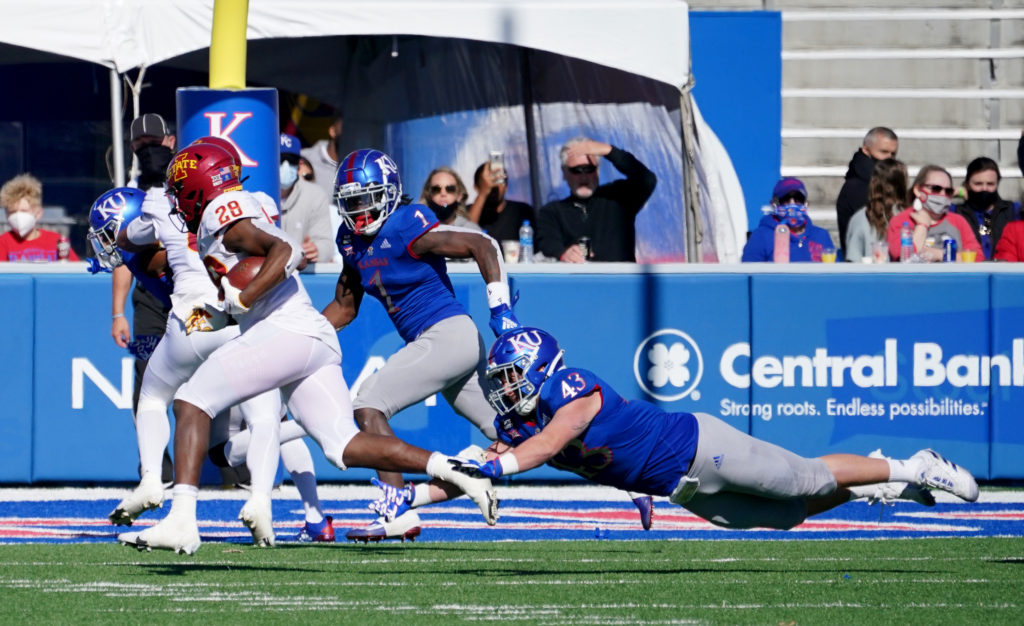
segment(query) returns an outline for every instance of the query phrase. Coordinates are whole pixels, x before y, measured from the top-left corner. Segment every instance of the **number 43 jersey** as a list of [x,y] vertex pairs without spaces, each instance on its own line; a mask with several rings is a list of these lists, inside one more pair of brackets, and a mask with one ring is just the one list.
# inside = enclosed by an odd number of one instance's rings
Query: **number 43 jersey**
[[578,368],[564,368],[555,373],[542,384],[537,410],[537,424],[541,430],[548,424],[558,410],[574,400],[593,392],[599,393],[602,401],[601,408],[581,437],[573,440],[549,462],[553,466],[571,471],[592,481],[622,489],[657,495],[669,495],[676,486],[681,476],[687,472],[696,450],[698,435],[696,418],[690,413],[668,413],[652,404],[639,400],[628,401],[623,398],[593,372]]
[[410,250],[414,241],[439,225],[433,212],[425,205],[411,204],[398,207],[387,219],[373,239],[355,235],[343,224],[338,231],[337,244],[345,263],[358,269],[361,284],[365,292],[381,302],[404,341],[411,342],[424,330],[440,321],[467,312],[455,298],[444,258],[433,254],[418,257]]
[[[294,249],[300,245],[278,228],[268,212],[253,195],[245,191],[229,191],[220,195],[205,208],[201,219],[197,242],[200,255],[215,285],[240,261],[250,255],[229,251],[223,244],[224,233],[229,226],[241,220],[250,219],[257,228],[288,243]],[[250,305],[249,311],[237,317],[242,333],[264,318],[280,328],[301,334],[319,338],[340,353],[336,333],[327,320],[314,307],[297,274],[292,274]]]

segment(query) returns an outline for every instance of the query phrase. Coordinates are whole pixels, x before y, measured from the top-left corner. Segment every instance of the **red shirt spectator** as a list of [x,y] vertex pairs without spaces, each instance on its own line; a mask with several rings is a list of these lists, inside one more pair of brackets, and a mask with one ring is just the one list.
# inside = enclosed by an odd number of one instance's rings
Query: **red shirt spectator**
[[[0,235],[0,262],[15,261],[59,261],[58,246],[60,235],[55,232],[39,229],[36,225],[42,214],[42,183],[30,174],[23,174],[13,178],[0,187],[0,203],[6,211],[7,220],[11,230]],[[67,260],[79,260],[76,254],[67,246]]]

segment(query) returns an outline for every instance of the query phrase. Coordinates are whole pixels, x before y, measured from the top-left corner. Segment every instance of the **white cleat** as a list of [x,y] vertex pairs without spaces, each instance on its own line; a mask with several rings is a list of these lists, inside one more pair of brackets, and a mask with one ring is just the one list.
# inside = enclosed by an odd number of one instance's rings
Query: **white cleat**
[[440,453],[434,453],[431,457],[427,470],[431,476],[453,484],[473,500],[479,507],[488,525],[495,525],[498,519],[499,502],[496,491],[489,478],[473,478],[454,469],[452,463],[459,464],[455,457],[449,457]]
[[238,517],[250,531],[253,537],[253,544],[259,547],[275,547],[275,537],[273,527],[271,499],[264,494],[254,493],[241,509]]
[[908,462],[917,464],[918,484],[947,491],[968,502],[973,502],[977,500],[979,495],[979,488],[973,476],[965,469],[950,461],[931,449],[924,449],[914,454]]
[[131,545],[140,550],[164,549],[173,551],[179,554],[193,555],[201,545],[197,523],[169,514],[166,518],[157,524],[143,531],[122,533],[118,535],[118,541],[125,545]]
[[138,485],[129,496],[122,500],[108,516],[112,524],[118,525],[131,526],[135,520],[144,512],[161,507],[164,500],[164,487],[158,473],[149,472],[144,475]]
[[[913,501],[925,506],[932,507],[937,502],[929,489],[910,483],[897,481],[851,487],[848,489],[859,498],[866,498],[870,506],[879,503],[883,505],[891,505],[898,500]],[[889,459],[878,449],[869,454],[868,458]]]
[[396,539],[414,541],[421,533],[420,519],[415,511],[407,511],[388,523],[382,516],[365,527],[351,530],[346,533],[346,539],[350,541],[367,543],[371,541],[376,542],[389,539]]

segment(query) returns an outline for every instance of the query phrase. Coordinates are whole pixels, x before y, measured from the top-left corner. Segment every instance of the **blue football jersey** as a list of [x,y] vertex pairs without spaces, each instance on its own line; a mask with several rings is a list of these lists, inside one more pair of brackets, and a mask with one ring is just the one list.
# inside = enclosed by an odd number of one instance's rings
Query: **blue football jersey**
[[434,254],[419,257],[412,253],[411,246],[420,237],[437,226],[438,222],[433,212],[424,205],[411,204],[398,207],[387,219],[376,235],[371,239],[355,235],[344,224],[340,227],[336,241],[345,263],[358,269],[363,289],[383,305],[401,337],[407,342],[414,340],[423,330],[444,319],[466,313],[465,309],[456,299],[447,271],[445,258]]
[[158,278],[148,275],[141,265],[142,256],[121,250],[122,257],[124,264],[131,272],[137,281],[144,286],[146,290],[159,299],[164,306],[169,308],[173,305],[170,297],[174,287],[172,275],[166,274]]
[[499,440],[515,447],[541,430],[561,407],[578,398],[595,391],[601,395],[602,407],[580,439],[575,439],[549,461],[549,465],[573,472],[593,482],[654,495],[669,495],[687,471],[696,451],[698,432],[696,418],[690,413],[667,413],[654,405],[641,401],[626,401],[592,371],[576,368],[563,368],[542,384],[536,413],[528,416],[513,415],[495,418]]

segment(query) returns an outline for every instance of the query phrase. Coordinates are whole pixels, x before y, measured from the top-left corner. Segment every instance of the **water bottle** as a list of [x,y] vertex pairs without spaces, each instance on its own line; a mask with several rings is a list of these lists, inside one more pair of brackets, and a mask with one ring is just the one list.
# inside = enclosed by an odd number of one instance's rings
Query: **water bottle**
[[57,244],[57,257],[59,261],[67,262],[69,259],[71,248],[70,242],[68,237],[63,235],[59,237]]
[[909,222],[905,221],[902,226],[900,232],[900,263],[906,263],[910,262],[914,252],[913,239],[913,230]]
[[532,263],[534,254],[533,240],[534,232],[528,220],[524,220],[519,230],[520,252],[520,263]]

